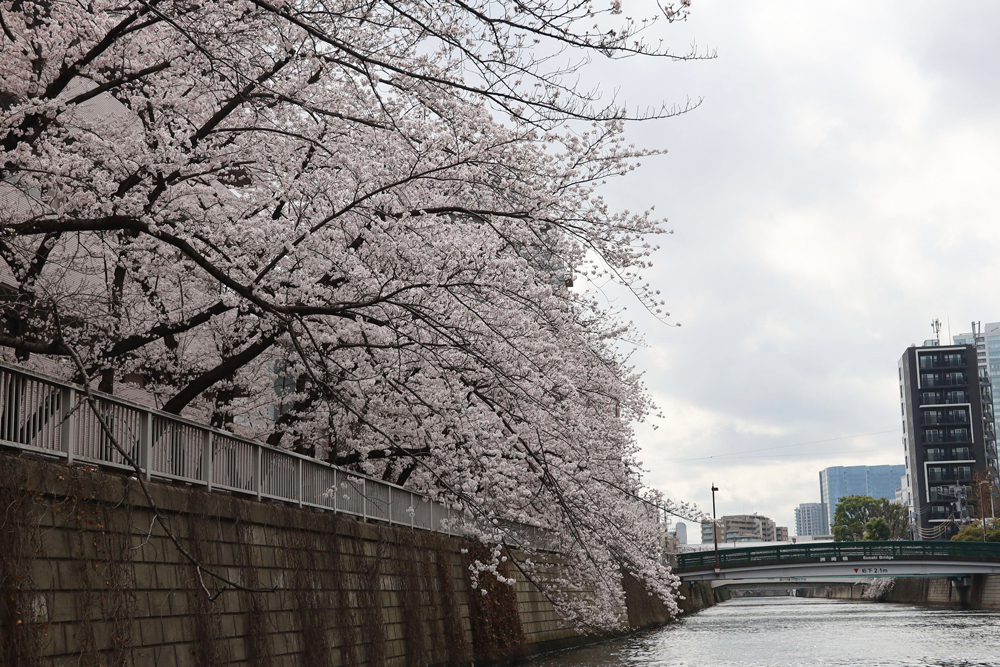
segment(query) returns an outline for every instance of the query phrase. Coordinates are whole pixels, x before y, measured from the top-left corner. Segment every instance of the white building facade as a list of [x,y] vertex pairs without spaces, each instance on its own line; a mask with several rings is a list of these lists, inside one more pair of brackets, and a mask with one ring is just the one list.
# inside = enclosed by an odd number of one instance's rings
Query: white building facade
[[825,503],[802,503],[795,510],[796,536],[829,535],[830,531],[827,507]]

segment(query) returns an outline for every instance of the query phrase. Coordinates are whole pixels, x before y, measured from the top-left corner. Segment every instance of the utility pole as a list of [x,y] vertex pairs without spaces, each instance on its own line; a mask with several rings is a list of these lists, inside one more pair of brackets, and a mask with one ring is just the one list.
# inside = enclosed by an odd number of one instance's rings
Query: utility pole
[[[990,483],[986,480],[981,480],[978,485],[979,489],[979,511],[981,519],[981,525],[983,533],[983,543],[987,542],[987,528],[985,518],[985,505],[983,495],[983,485]],[[992,493],[991,495],[991,501],[992,499]]]
[[716,516],[716,508],[715,493],[718,489],[713,482],[711,486],[713,510],[713,535],[715,554],[715,572],[720,572],[720,565],[718,543],[718,528]]
[[996,525],[995,522],[994,497],[994,489],[991,481],[990,488],[991,514],[991,527],[994,527]]

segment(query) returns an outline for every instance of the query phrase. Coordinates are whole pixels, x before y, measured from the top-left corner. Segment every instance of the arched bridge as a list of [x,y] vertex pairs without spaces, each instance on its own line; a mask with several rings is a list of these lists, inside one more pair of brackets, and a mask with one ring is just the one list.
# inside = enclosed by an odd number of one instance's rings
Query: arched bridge
[[718,551],[718,569],[714,550],[678,555],[675,574],[687,581],[707,580],[711,581],[780,580],[803,581],[876,577],[925,576],[965,576],[975,574],[1000,574],[1000,543],[920,541],[891,541],[887,542],[843,542],[722,549]]

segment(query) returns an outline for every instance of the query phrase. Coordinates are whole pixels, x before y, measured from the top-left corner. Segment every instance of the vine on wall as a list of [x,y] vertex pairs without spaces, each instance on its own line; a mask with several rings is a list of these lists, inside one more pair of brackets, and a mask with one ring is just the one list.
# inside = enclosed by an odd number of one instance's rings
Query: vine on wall
[[102,524],[95,526],[100,539],[99,558],[103,560],[103,567],[100,573],[104,588],[101,600],[102,616],[110,622],[108,666],[127,667],[134,664],[133,627],[137,606],[135,591],[135,575],[131,537],[133,528],[133,506],[127,500],[128,486],[126,478],[118,478],[123,499],[117,506],[101,505]]
[[463,625],[453,577],[452,557],[442,537],[435,536],[437,544],[434,553],[434,568],[436,576],[437,607],[442,610],[443,618],[441,625],[444,639],[443,646],[446,652],[446,657],[442,662],[452,667],[465,667],[473,662]]
[[[517,605],[516,589],[512,586],[501,582],[486,571],[478,575],[478,588],[470,588],[469,607],[475,659],[491,661],[509,660],[526,654],[526,641]],[[487,547],[478,543],[470,543],[467,550],[469,567],[466,571],[471,575],[473,562],[489,563],[492,555]],[[502,562],[498,568],[502,577],[512,577],[509,562]]]
[[331,573],[330,590],[334,590],[336,603],[334,607],[335,626],[337,631],[341,665],[353,665],[359,662],[357,624],[354,619],[357,614],[357,593],[350,588],[349,580],[357,577],[348,577],[347,573],[354,570],[355,556],[347,553],[347,540],[338,540],[338,519],[330,516],[330,530],[326,535],[324,552],[329,560],[329,572]]
[[[385,539],[385,531],[382,527],[372,526],[375,537],[373,541],[357,540],[350,540],[355,552],[359,590],[358,606],[360,610],[360,634],[364,639],[367,667],[385,667],[385,622],[382,606],[382,577],[388,549]],[[370,545],[371,554],[365,553],[367,544]]]
[[[207,577],[192,563],[188,563],[189,588],[188,595],[194,650],[195,664],[199,667],[221,667],[230,661],[228,645],[222,638],[221,620],[216,608],[216,601],[212,596],[219,594],[217,581]],[[197,561],[208,567],[218,567],[218,550],[210,547],[212,543],[221,538],[221,526],[215,526],[215,540],[209,540],[213,527],[208,517],[212,515],[209,503],[210,495],[200,491],[192,491],[188,498],[188,510],[185,518],[189,538],[187,547]]]
[[92,478],[79,476],[74,469],[68,470],[70,482],[66,499],[70,522],[75,538],[71,554],[77,573],[79,587],[74,593],[76,620],[73,632],[80,651],[80,667],[99,667],[100,663],[97,641],[93,620],[99,613],[97,601],[97,543],[87,529],[97,521],[98,506],[94,498],[96,492]]
[[408,667],[428,667],[434,660],[427,642],[429,626],[435,625],[434,620],[427,618],[431,609],[431,602],[427,586],[427,578],[421,570],[421,561],[426,569],[426,560],[421,557],[416,534],[410,531],[400,531],[398,540],[394,541],[392,559],[396,566],[397,572],[400,609],[403,626],[403,635]]
[[41,654],[46,626],[45,619],[39,617],[42,598],[36,588],[32,570],[36,556],[40,548],[38,506],[35,500],[35,494],[22,470],[12,466],[6,456],[0,456],[0,553],[0,659],[3,665],[11,667],[38,667],[41,663]]
[[[72,526],[75,537],[70,554],[76,566],[79,587],[74,591],[76,610],[74,636],[79,646],[81,667],[129,667],[135,664],[133,640],[133,625],[136,609],[134,564],[132,559],[133,509],[129,499],[129,483],[126,478],[100,474],[86,468],[64,468],[60,478],[66,481],[66,494],[59,506],[68,512],[68,525]],[[121,498],[118,502],[109,505],[108,498]]]
[[302,512],[286,507],[283,512],[284,524],[288,529],[282,531],[283,545],[281,560],[286,570],[291,572],[290,583],[291,600],[299,628],[301,640],[301,667],[332,667],[332,653],[328,633],[330,603],[328,599],[331,594],[322,581],[323,569],[320,562],[321,544],[312,531],[308,529]]
[[260,585],[258,567],[253,558],[253,532],[248,522],[243,503],[234,499],[232,502],[233,514],[236,518],[234,525],[234,557],[240,572],[240,583],[243,587],[239,592],[246,622],[244,639],[247,657],[251,667],[272,667],[273,657],[267,626],[267,606]]

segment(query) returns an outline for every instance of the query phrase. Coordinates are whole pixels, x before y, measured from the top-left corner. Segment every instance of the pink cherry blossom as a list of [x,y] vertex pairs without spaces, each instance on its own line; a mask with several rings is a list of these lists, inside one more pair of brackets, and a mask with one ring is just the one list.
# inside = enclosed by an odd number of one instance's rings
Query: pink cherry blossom
[[[0,281],[6,286],[0,342],[23,363],[74,377],[66,350],[78,350],[104,389],[137,396],[161,407],[393,480],[465,510],[471,531],[489,543],[522,546],[519,567],[547,591],[564,617],[583,630],[615,628],[623,622],[621,573],[627,570],[674,611],[677,580],[660,561],[658,510],[701,516],[644,489],[632,426],[653,409],[640,377],[617,344],[634,332],[570,281],[610,278],[627,282],[643,305],[656,312],[664,305],[641,277],[663,224],[651,215],[612,211],[596,191],[605,179],[627,173],[646,152],[624,143],[627,112],[571,85],[575,64],[560,66],[563,54],[675,58],[641,39],[651,22],[622,18],[622,4],[416,0],[351,3],[334,0],[95,0],[87,4],[0,0],[0,202]],[[491,563],[476,563],[474,577],[496,570],[508,553],[496,546]],[[555,548],[564,564],[555,575],[538,553]],[[684,18],[687,0],[662,8],[667,20]]]

